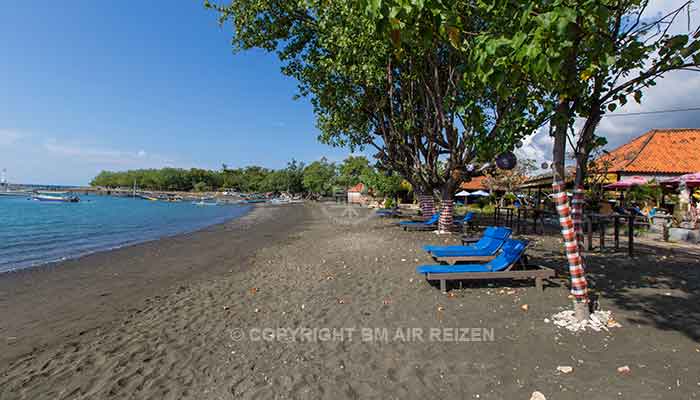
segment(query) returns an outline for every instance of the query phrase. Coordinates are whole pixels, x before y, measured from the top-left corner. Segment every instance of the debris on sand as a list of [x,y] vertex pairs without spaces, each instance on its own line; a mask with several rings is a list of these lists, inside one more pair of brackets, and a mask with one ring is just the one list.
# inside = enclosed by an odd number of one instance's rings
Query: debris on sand
[[623,374],[630,374],[631,372],[631,370],[629,366],[627,365],[622,366],[617,368],[618,373]]
[[573,367],[569,366],[558,366],[556,370],[562,373],[567,374],[573,372]]
[[530,400],[546,400],[546,398],[541,392],[537,391],[536,391],[532,393]]
[[602,330],[609,331],[609,328],[619,328],[622,326],[614,319],[613,319],[610,311],[596,311],[590,315],[589,319],[582,321],[578,321],[576,318],[573,310],[566,310],[555,314],[552,317],[553,324],[566,329],[572,332],[581,332],[590,329],[598,332]]
[[522,311],[527,312],[529,309],[529,305],[527,304],[522,304],[524,305],[520,305],[522,306],[520,307]]

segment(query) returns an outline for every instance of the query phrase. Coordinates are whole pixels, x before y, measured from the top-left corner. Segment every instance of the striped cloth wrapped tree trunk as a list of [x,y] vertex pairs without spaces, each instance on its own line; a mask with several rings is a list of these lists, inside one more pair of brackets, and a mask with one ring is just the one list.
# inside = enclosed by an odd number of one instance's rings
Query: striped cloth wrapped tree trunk
[[438,231],[442,233],[450,232],[452,228],[453,224],[453,214],[454,200],[447,200],[443,199],[442,201],[440,214],[438,226]]
[[[574,189],[573,196],[571,203],[572,207],[571,213],[573,221],[573,224],[579,249],[579,253],[582,254],[584,242],[583,225],[583,209],[585,201],[584,200],[584,190],[582,186],[578,186]],[[580,258],[585,270],[585,264],[582,257]]]
[[569,270],[571,277],[571,293],[579,302],[587,302],[588,295],[587,288],[587,282],[584,273],[583,263],[580,254],[580,250],[577,238],[577,234],[571,214],[564,182],[560,181],[554,181],[552,186],[554,199],[559,217],[568,262]]
[[424,194],[417,194],[418,199],[421,212],[421,216],[425,219],[429,218],[435,214],[435,207],[434,198],[432,195]]

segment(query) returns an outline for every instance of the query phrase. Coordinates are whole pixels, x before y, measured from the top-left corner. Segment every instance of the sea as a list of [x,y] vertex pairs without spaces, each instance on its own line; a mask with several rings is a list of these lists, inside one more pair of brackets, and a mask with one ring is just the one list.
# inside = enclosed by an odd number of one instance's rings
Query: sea
[[149,201],[136,198],[89,195],[82,197],[80,203],[63,203],[43,202],[21,197],[0,197],[0,273],[75,258],[88,254],[197,230],[243,216],[251,209],[250,205],[199,206],[189,202],[174,202]]

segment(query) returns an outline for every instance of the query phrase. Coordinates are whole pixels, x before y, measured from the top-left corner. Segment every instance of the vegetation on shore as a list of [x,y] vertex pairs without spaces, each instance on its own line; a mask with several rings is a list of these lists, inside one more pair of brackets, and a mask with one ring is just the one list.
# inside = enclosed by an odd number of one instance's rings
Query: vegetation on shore
[[129,188],[135,185],[140,189],[153,190],[188,191],[201,192],[205,191],[228,190],[248,193],[271,192],[307,193],[319,196],[326,196],[360,183],[365,184],[367,188],[380,196],[395,197],[400,190],[410,190],[410,186],[402,185],[403,178],[396,174],[388,174],[381,172],[363,156],[351,156],[338,164],[331,162],[324,158],[306,165],[295,160],[290,161],[285,168],[275,170],[257,166],[232,169],[223,163],[221,170],[168,168],[156,169],[142,169],[123,171],[103,171],[91,181],[90,185],[111,188]]

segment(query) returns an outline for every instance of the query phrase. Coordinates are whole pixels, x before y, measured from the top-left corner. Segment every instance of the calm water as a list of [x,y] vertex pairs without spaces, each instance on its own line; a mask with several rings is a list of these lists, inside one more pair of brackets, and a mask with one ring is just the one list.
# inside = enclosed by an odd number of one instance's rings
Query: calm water
[[188,202],[174,203],[154,202],[138,199],[101,196],[81,196],[82,203],[51,203],[28,200],[24,198],[0,198],[0,272],[71,258],[94,252],[195,230],[241,216],[249,210],[251,206],[196,206]]

